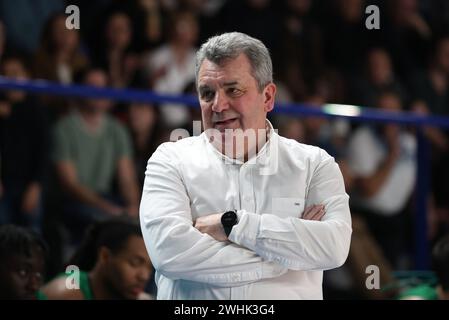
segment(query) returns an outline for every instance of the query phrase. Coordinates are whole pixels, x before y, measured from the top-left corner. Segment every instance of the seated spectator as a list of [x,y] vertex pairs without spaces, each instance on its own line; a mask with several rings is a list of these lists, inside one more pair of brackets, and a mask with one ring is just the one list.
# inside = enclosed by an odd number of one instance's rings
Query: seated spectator
[[110,220],[92,225],[89,229],[81,245],[68,264],[79,267],[79,288],[71,289],[66,285],[68,275],[63,274],[46,284],[41,290],[41,298],[46,299],[81,300],[125,299],[148,299],[152,297],[143,291],[153,271],[150,259],[146,251],[140,228],[137,224],[123,220]]
[[361,78],[356,80],[352,91],[354,92],[353,97],[355,103],[364,106],[371,107],[375,107],[379,94],[385,91],[396,91],[400,96],[401,100],[405,101],[405,90],[395,75],[390,55],[385,49],[379,48],[373,48],[368,52],[366,62],[367,67],[365,73]]
[[133,33],[131,19],[127,13],[120,11],[114,11],[108,17],[105,25],[103,38],[98,42],[91,52],[93,64],[102,68],[106,71],[112,87],[119,88],[128,87],[134,77],[139,65],[138,58],[131,48]]
[[77,29],[67,29],[65,25],[67,16],[60,13],[53,16],[47,21],[42,34],[40,46],[35,57],[34,66],[35,76],[39,78],[59,82],[65,84],[69,84],[73,82],[74,75],[86,66],[88,62],[86,57],[80,49],[79,36]]
[[[187,85],[195,80],[195,50],[194,46],[197,40],[198,32],[197,20],[190,12],[179,12],[172,15],[169,26],[169,42],[156,49],[152,54],[145,58],[145,63],[147,75],[151,80],[153,89],[158,93],[177,94],[181,94]],[[162,120],[170,127],[174,128],[186,125],[190,120],[190,116],[188,108],[182,105],[166,104],[161,107]]]
[[161,142],[160,139],[160,135],[159,126],[157,125],[159,114],[159,110],[155,105],[144,103],[136,103],[138,102],[130,104],[128,111],[129,129],[130,129],[134,148],[134,162],[137,170],[139,183],[140,187],[139,190],[143,187],[144,177],[145,179],[144,171],[145,172],[148,160]]
[[[405,215],[401,214],[405,211],[414,188],[416,175],[416,142],[414,136],[402,129],[398,124],[385,124],[377,127],[363,126],[359,127],[353,134],[348,145],[347,162],[353,179],[353,185],[351,198],[352,212],[362,214],[370,230],[384,252],[386,257],[394,268],[398,267],[399,258],[404,249],[405,236],[404,231]],[[398,95],[392,92],[385,92],[379,96],[378,108],[391,112],[401,110],[402,106]]]
[[[94,221],[103,220],[119,215],[127,214],[133,217],[137,217],[139,200],[139,193],[135,170],[132,159],[132,151],[130,138],[125,128],[108,114],[111,103],[107,100],[101,99],[88,99],[83,101],[78,108],[57,123],[55,129],[55,144],[54,157],[57,175],[68,198],[64,203],[64,211],[66,223],[73,233],[75,242],[84,231],[85,227]],[[99,87],[105,87],[107,82],[106,74],[100,69],[88,69],[82,79],[84,84]],[[114,191],[114,181],[116,177],[118,192]]]
[[[448,106],[449,104],[449,36],[447,35],[437,39],[431,62],[425,72],[421,72],[416,74],[411,85],[411,90],[415,100],[412,106],[412,110],[420,114],[426,115],[430,114],[438,116],[448,116],[449,112]],[[449,178],[449,169],[447,165],[449,158],[449,131],[436,127],[425,127],[424,131],[432,146],[431,159],[432,188],[434,196],[435,210],[435,225],[433,237],[438,237],[439,235],[449,231],[449,188],[447,188],[447,182]]]
[[449,234],[448,234],[439,240],[433,248],[432,255],[432,259],[433,269],[436,274],[438,279],[438,283],[437,288],[438,298],[442,300],[449,300]]
[[46,245],[37,233],[15,225],[1,225],[0,230],[0,300],[9,299],[15,300],[36,299],[38,290],[43,283],[45,274],[45,264],[47,249]]
[[[1,161],[0,172],[0,224],[13,223],[33,227],[36,231],[40,231],[42,214],[42,195],[48,167],[48,145],[49,141],[46,112],[44,108],[25,92],[21,91],[6,91],[0,99],[0,157]],[[18,56],[10,56],[3,59],[0,66],[1,74],[12,79],[25,80],[29,78],[29,73],[26,67],[24,59]]]
[[404,300],[433,300],[437,299],[442,300],[449,300],[449,234],[447,234],[438,240],[434,246],[432,252],[432,267],[437,279],[436,285],[425,283],[408,288],[401,293],[398,298]]

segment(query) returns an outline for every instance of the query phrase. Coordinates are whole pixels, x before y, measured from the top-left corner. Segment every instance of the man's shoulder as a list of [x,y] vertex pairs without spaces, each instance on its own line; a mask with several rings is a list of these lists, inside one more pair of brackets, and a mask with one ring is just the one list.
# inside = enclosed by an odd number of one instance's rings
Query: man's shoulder
[[40,290],[45,297],[50,300],[81,300],[85,299],[83,294],[80,289],[69,289],[66,284],[67,276],[59,276],[43,286]]
[[72,112],[63,116],[59,119],[56,121],[54,129],[55,129],[56,134],[60,134],[64,133],[66,134],[69,132],[74,132],[77,130],[76,121],[76,115]]
[[192,155],[199,150],[204,147],[204,139],[200,136],[195,136],[184,138],[174,142],[173,141],[165,142],[159,145],[155,153],[156,154],[164,154],[167,156],[179,156]]
[[306,161],[311,161],[309,160],[315,161],[324,160],[322,159],[330,157],[327,152],[323,149],[317,146],[301,143],[293,139],[290,139],[285,137],[279,136],[280,147],[284,149],[289,154],[295,158],[300,159]]

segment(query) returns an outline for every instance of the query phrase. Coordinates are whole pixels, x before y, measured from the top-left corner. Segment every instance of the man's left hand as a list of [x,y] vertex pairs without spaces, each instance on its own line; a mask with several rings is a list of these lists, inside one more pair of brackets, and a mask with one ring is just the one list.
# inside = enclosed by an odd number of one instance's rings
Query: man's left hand
[[229,240],[226,235],[221,222],[221,217],[224,213],[218,213],[200,217],[195,221],[194,226],[197,229],[202,233],[206,233],[215,239],[215,240],[224,242]]

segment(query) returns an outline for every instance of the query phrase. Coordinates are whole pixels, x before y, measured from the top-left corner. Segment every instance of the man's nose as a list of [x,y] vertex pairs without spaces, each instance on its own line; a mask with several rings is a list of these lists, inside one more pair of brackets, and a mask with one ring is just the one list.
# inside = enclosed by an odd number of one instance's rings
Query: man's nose
[[212,107],[212,111],[219,113],[225,110],[229,109],[230,105],[228,104],[230,103],[228,98],[225,93],[221,91],[217,91],[215,95]]

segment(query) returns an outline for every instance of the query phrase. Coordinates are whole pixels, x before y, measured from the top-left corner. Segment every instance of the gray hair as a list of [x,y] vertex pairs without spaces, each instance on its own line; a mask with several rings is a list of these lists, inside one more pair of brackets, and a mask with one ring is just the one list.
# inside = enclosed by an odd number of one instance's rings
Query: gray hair
[[226,33],[210,38],[207,42],[202,45],[196,55],[195,79],[197,84],[199,70],[202,63],[206,59],[216,64],[220,64],[229,59],[235,59],[243,52],[249,60],[251,67],[251,72],[257,83],[259,90],[262,91],[267,84],[273,82],[272,67],[272,63],[269,52],[265,45],[259,40],[251,37],[243,33],[235,32]]

